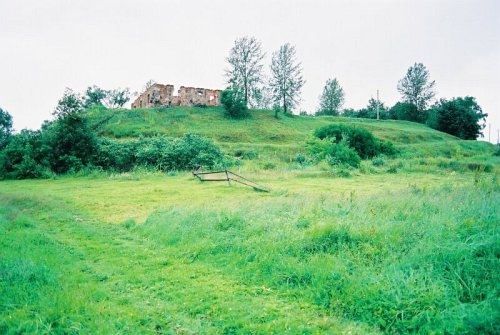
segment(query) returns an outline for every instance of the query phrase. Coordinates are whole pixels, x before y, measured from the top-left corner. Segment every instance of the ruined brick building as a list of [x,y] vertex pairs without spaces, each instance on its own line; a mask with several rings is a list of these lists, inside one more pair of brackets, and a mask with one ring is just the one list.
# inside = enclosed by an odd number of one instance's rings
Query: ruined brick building
[[216,90],[201,88],[187,87],[181,86],[177,95],[174,95],[174,86],[155,83],[139,96],[132,104],[132,108],[166,107],[175,106],[220,106],[220,96],[221,90]]

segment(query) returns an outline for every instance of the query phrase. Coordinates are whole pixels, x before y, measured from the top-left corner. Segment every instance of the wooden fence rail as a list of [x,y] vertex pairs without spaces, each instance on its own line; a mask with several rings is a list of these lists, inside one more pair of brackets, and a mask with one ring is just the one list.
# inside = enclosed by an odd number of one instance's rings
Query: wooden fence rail
[[197,177],[200,181],[204,182],[215,181],[227,181],[230,185],[232,181],[246,186],[251,187],[255,190],[265,192],[269,192],[269,189],[254,182],[240,175],[230,171],[226,169],[222,170],[214,171],[207,171],[203,172],[201,166],[192,171],[193,176]]

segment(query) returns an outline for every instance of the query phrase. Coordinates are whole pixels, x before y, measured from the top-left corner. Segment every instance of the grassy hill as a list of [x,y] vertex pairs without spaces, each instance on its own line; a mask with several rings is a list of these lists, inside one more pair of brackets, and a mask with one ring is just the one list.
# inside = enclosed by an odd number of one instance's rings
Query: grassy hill
[[273,111],[261,110],[251,112],[251,117],[240,120],[229,119],[224,117],[222,107],[201,108],[191,107],[174,107],[170,108],[159,108],[123,110],[107,110],[97,109],[90,112],[90,116],[96,120],[106,120],[102,131],[104,135],[118,138],[135,137],[142,135],[165,134],[171,136],[179,136],[187,132],[193,132],[203,136],[209,137],[222,144],[243,143],[289,145],[297,145],[306,140],[317,128],[335,122],[361,126],[371,131],[379,138],[406,144],[420,142],[451,141],[458,139],[453,136],[433,130],[423,125],[411,122],[390,120],[384,121],[338,117],[319,117],[297,116],[290,117],[281,115],[279,119],[274,118]]
[[[168,108],[121,110],[96,109],[89,112],[92,122],[98,126],[102,135],[123,140],[140,136],[148,136],[162,134],[173,137],[181,136],[186,133],[193,133],[213,139],[229,155],[248,152],[258,155],[260,162],[271,162],[276,165],[282,166],[290,163],[298,153],[307,153],[306,142],[317,128],[336,122],[364,128],[372,132],[377,138],[393,142],[401,151],[401,156],[407,163],[413,159],[427,158],[434,159],[440,158],[470,163],[489,164],[492,169],[498,161],[491,161],[495,147],[490,143],[479,141],[464,141],[448,134],[437,131],[422,124],[406,121],[359,119],[340,117],[281,116],[276,120],[272,111],[260,110],[251,112],[251,118],[236,120],[226,118],[222,107],[203,108],[189,107],[174,107]],[[437,164],[446,165],[450,162],[433,161]]]
[[[40,333],[45,334],[349,334],[498,334],[500,330],[500,249],[498,156],[493,145],[483,142],[463,141],[415,123],[324,117],[282,117],[277,121],[270,111],[254,111],[249,119],[235,121],[224,118],[221,108],[173,108],[167,109],[91,110],[92,123],[106,136],[124,141],[142,135],[164,134],[177,137],[189,131],[213,139],[231,157],[238,151],[253,152],[247,159],[234,158],[243,174],[272,189],[268,194],[228,183],[201,183],[188,172],[154,172],[138,169],[128,173],[84,172],[42,180],[0,180],[0,334]],[[379,157],[362,162],[360,168],[339,176],[328,164],[299,164],[293,159],[297,153],[307,153],[306,142],[317,127],[340,121],[369,129],[380,139],[391,140],[403,152],[395,158]]]

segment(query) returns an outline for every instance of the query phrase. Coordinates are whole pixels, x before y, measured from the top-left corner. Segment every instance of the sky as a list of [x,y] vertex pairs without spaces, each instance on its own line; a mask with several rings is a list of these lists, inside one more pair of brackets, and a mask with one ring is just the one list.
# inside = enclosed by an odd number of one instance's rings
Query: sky
[[358,109],[366,106],[379,89],[381,99],[388,107],[400,100],[397,84],[415,62],[422,62],[429,71],[431,79],[436,81],[437,98],[450,98],[469,95],[476,98],[483,111],[489,114],[484,139],[488,141],[488,128],[491,123],[491,141],[496,143],[500,117],[500,0],[494,0],[285,0],[209,0],[71,0],[0,0],[0,106],[14,117],[14,129],[38,129],[44,120],[52,119],[51,114],[67,86],[82,93],[91,84],[107,89],[128,87],[133,91],[140,91],[149,79],[166,84],[213,88],[225,88],[224,70],[227,66],[226,58],[236,39],[243,36],[253,36],[260,40],[265,54],[265,68],[268,73],[272,53],[288,42],[296,47],[297,57],[302,63],[305,84],[302,90],[302,101],[297,111],[315,112],[318,106],[318,98],[327,79],[337,77],[346,94],[345,107]]

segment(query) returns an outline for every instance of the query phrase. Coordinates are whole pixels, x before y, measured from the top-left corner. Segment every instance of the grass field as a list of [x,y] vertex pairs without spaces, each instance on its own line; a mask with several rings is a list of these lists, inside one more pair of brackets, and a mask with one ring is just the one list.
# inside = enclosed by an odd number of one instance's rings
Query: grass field
[[[223,120],[220,109],[178,109],[167,110],[95,111],[93,117],[105,135],[125,140],[138,135],[160,133],[177,136],[189,131],[212,138],[231,156],[236,149],[256,152],[255,158],[239,160],[232,168],[272,189],[269,193],[256,192],[242,186],[199,182],[187,173],[157,173],[142,171],[120,174],[96,172],[44,180],[0,181],[0,334],[33,333],[90,333],[245,334],[249,333],[330,334],[410,333],[493,334],[500,333],[500,242],[498,157],[493,155],[495,148],[485,143],[459,140],[417,124],[402,122],[300,117],[273,119],[270,112],[254,112],[251,119],[240,121]],[[371,129],[377,137],[393,141],[402,152],[398,157],[366,161],[348,177],[340,177],[326,165],[300,165],[292,158],[302,151],[315,128],[335,121],[348,122]]]

